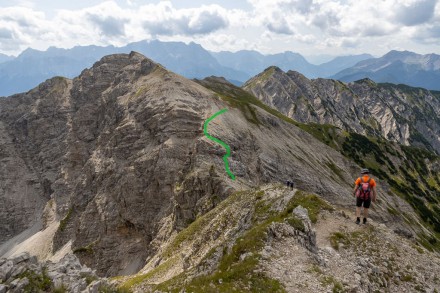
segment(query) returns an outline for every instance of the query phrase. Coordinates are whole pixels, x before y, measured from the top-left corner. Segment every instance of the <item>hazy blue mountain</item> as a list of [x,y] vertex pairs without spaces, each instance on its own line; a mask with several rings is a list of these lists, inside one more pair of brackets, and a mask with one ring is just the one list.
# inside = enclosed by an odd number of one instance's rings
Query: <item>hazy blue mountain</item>
[[404,83],[408,85],[426,87],[430,89],[439,89],[439,56],[434,54],[428,55],[419,55],[414,53],[393,51],[380,58],[374,58],[367,54],[337,57],[331,61],[318,65],[311,64],[300,54],[292,52],[264,55],[256,51],[220,52],[209,52],[200,45],[195,43],[186,44],[182,42],[163,42],[155,40],[131,43],[123,47],[78,46],[70,49],[63,49],[52,47],[45,51],[30,49],[25,50],[16,58],[0,54],[0,96],[5,96],[29,90],[45,80],[54,76],[61,76],[72,78],[80,74],[83,69],[91,67],[96,61],[106,55],[136,51],[148,57],[161,64],[170,70],[189,78],[204,78],[208,76],[222,76],[236,85],[240,85],[269,66],[277,66],[285,71],[293,70],[300,72],[309,78],[330,77],[346,81],[350,81],[368,77],[378,82]]
[[243,50],[234,52],[223,51],[221,52],[211,52],[212,56],[214,56],[220,64],[238,70],[243,70],[251,77],[259,73],[269,66],[276,66],[284,70],[295,70],[300,72],[307,76],[314,76],[316,68],[316,65],[310,64],[304,57],[297,53],[287,52],[270,55],[264,55],[256,51]]
[[375,57],[369,54],[361,54],[359,55],[355,55],[343,56],[337,57],[330,61],[319,65],[319,69],[318,76],[321,77],[327,77],[331,76],[340,71],[353,66],[359,62],[365,60],[367,60]]
[[202,78],[212,75],[224,76],[236,83],[246,81],[250,76],[242,72],[222,66],[210,53],[197,44],[193,43],[187,44],[179,42],[141,41],[122,47],[79,46],[69,49],[63,49],[52,47],[45,51],[30,49],[23,51],[18,57],[0,64],[0,96],[5,96],[29,90],[45,80],[54,76],[61,76],[72,78],[80,74],[83,69],[90,67],[103,56],[118,53],[128,53],[133,50],[140,52],[171,70],[188,78]]
[[2,63],[13,59],[14,57],[3,54],[0,53],[0,63]]
[[187,44],[180,42],[163,42],[155,40],[156,41],[143,41],[127,45],[124,52],[136,51],[146,56],[163,65],[168,69],[189,78],[202,78],[213,75],[226,77],[229,80],[237,80],[243,82],[250,78],[247,74],[239,70],[236,70],[218,62],[211,54],[200,45],[193,42]]
[[331,77],[346,82],[358,80],[364,78],[369,78],[377,82],[386,82],[398,84],[406,84],[412,86],[421,87],[433,90],[440,90],[440,55],[432,54],[422,55],[407,51],[392,51],[379,58],[374,58],[362,61],[358,63],[354,66],[343,70]]
[[297,53],[289,52],[274,54],[264,55],[256,51],[243,50],[234,53],[226,51],[210,53],[223,65],[238,70],[242,70],[251,76],[254,76],[270,66],[276,66],[285,71],[292,70],[300,72],[308,78],[327,77],[332,75],[346,68],[350,67],[363,60],[371,58],[373,57],[368,54],[345,56],[338,57],[330,61],[320,65],[315,65],[310,63],[301,55]]
[[45,80],[55,76],[62,76],[72,78],[76,76],[84,69],[91,66],[95,62],[107,54],[115,53],[118,48],[112,47],[87,46],[85,47],[75,47],[71,49],[63,49],[51,47],[47,51],[42,51],[31,49],[27,49],[14,59],[0,64],[0,96],[5,96],[29,90]]

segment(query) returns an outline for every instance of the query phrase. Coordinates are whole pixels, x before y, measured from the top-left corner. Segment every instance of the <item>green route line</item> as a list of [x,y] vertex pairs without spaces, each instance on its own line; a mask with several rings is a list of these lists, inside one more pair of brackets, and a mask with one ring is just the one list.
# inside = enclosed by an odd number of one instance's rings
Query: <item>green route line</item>
[[231,153],[229,145],[218,139],[209,135],[208,130],[207,130],[209,122],[218,116],[228,111],[226,108],[219,111],[207,119],[204,124],[204,133],[207,138],[221,145],[226,149],[226,153],[223,157],[224,165],[225,163],[225,167],[227,174],[232,178],[230,179],[235,180],[235,176],[231,171],[229,167],[228,158],[229,156],[230,158]]

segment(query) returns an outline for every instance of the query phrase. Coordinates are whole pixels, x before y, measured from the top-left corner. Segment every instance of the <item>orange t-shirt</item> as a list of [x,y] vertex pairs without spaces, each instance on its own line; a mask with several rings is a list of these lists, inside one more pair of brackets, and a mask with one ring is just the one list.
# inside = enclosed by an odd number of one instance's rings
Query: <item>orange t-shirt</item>
[[[371,178],[370,184],[371,187],[375,187],[376,185],[375,179]],[[364,175],[363,178],[363,182],[368,182],[368,180],[370,177],[368,175]],[[361,182],[361,178],[359,177],[355,182],[355,186],[358,186]]]

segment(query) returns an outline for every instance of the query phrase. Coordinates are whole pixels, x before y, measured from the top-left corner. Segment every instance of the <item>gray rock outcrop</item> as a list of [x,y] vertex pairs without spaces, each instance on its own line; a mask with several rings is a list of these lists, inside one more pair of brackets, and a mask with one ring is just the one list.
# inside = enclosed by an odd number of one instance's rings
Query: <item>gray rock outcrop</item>
[[36,258],[31,256],[27,253],[23,253],[10,259],[0,259],[0,263],[4,263],[0,267],[0,292],[4,293],[27,292],[51,292],[55,289],[78,293],[100,292],[104,290],[109,290],[114,289],[113,285],[106,279],[102,279],[97,276],[96,272],[87,267],[81,265],[77,257],[73,255],[67,255],[57,263],[49,262],[38,262]]
[[381,137],[407,145],[417,146],[435,150],[440,154],[440,100],[438,92],[403,85],[377,84],[370,80],[366,79],[346,84],[336,80],[318,78],[310,80],[298,72],[292,71],[284,72],[276,67],[270,67],[260,74],[249,80],[243,87],[266,104],[271,106],[294,120],[307,123],[312,122],[322,124],[329,124],[337,126],[344,130]]

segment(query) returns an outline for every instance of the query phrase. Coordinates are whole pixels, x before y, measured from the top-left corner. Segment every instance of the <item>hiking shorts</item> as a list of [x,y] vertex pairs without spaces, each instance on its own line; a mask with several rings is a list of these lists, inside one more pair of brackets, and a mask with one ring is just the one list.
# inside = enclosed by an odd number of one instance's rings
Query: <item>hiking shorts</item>
[[361,207],[363,205],[364,208],[369,208],[371,203],[371,198],[365,200],[359,197],[357,197],[356,200],[356,205],[357,207]]

